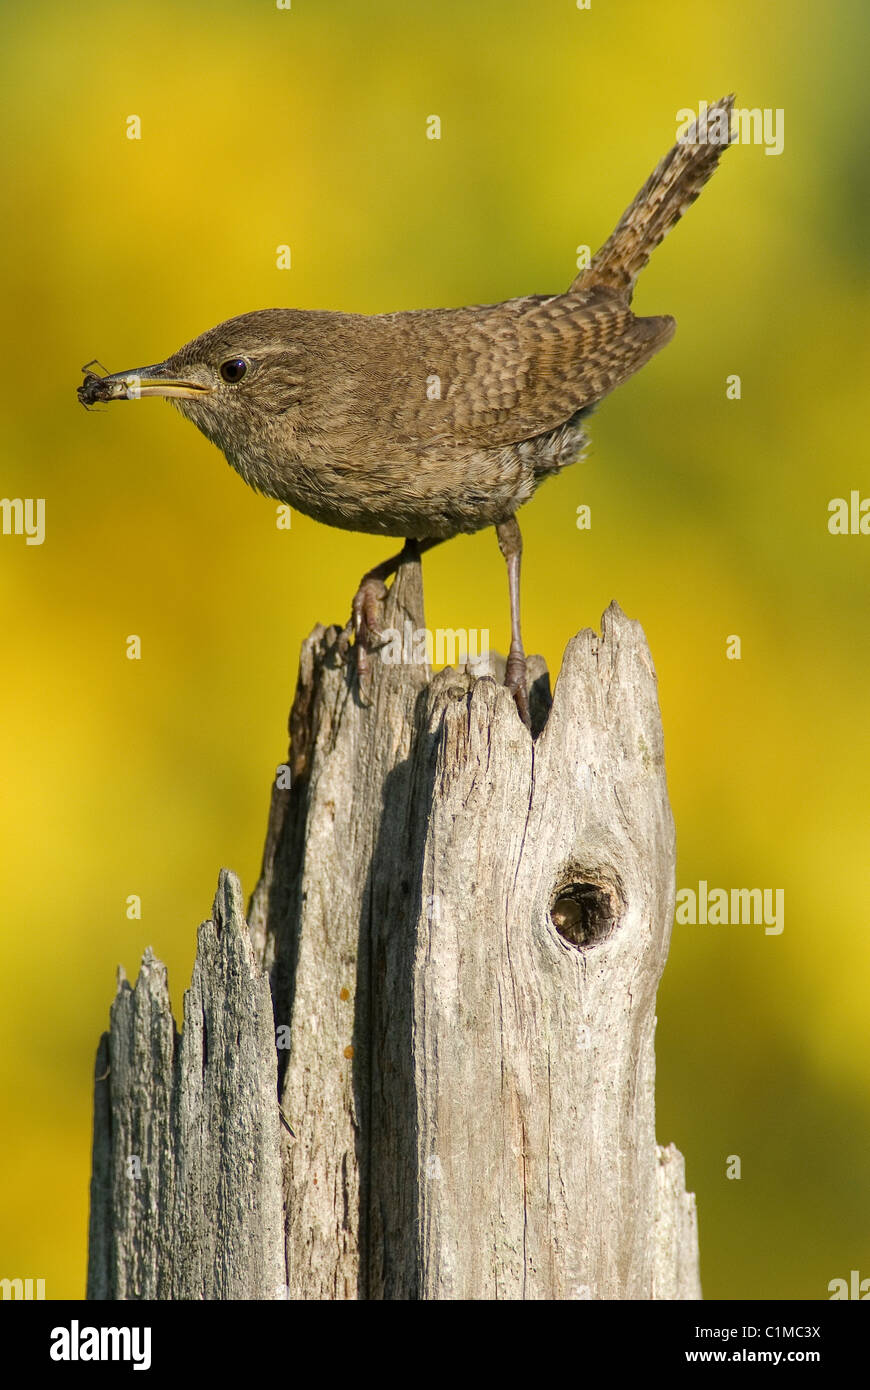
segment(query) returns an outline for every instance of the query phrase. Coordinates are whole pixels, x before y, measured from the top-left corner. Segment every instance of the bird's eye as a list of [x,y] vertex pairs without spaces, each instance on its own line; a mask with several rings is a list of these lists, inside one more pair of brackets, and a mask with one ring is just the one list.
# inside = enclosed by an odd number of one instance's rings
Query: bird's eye
[[220,374],[223,380],[231,384],[239,382],[244,376],[248,368],[248,364],[243,358],[235,358],[225,361],[220,367]]

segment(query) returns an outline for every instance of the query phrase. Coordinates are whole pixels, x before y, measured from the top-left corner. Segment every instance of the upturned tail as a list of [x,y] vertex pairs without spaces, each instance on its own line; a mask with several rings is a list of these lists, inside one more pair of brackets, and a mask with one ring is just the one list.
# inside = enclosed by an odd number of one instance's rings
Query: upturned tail
[[716,168],[721,154],[730,142],[730,124],[734,97],[733,93],[711,105],[661,161],[621,218],[615,230],[595,255],[590,264],[573,282],[571,291],[586,290],[596,285],[604,285],[619,291],[630,301],[636,279],[647,263],[652,253],[698,195]]

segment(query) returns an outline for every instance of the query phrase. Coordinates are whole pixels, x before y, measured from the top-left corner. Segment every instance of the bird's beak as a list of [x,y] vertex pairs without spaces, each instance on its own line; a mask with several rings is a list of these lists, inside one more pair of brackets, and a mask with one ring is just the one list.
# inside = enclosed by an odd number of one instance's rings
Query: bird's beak
[[209,386],[181,377],[166,362],[103,376],[87,373],[77,392],[80,402],[89,406],[97,402],[124,399],[136,399],[147,396],[184,397],[188,398],[210,393]]

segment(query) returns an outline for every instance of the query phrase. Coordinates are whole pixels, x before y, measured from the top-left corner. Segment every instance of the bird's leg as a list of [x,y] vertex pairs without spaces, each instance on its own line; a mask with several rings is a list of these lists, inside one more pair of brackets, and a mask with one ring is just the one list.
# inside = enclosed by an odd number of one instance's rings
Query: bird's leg
[[351,634],[355,636],[355,647],[357,655],[357,670],[362,683],[368,673],[368,653],[378,645],[377,640],[380,636],[379,621],[379,606],[386,596],[387,589],[384,581],[396,572],[401,564],[440,543],[440,539],[408,540],[400,552],[369,571],[363,576],[352,602],[351,617],[339,640],[341,653],[346,652]]
[[517,520],[513,518],[496,526],[496,530],[499,546],[507,565],[509,588],[511,620],[511,643],[506,665],[505,684],[514,696],[521,719],[527,727],[531,729],[528,699],[526,660],[521,636],[519,598],[522,539]]

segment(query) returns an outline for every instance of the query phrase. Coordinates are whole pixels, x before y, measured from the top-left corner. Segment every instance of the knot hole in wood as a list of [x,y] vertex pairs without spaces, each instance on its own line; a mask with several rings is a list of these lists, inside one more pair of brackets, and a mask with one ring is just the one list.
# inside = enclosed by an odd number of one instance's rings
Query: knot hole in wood
[[561,877],[551,899],[550,918],[558,934],[567,944],[576,948],[595,947],[613,934],[623,914],[625,905],[621,889],[613,882],[593,881],[591,875],[575,872]]

